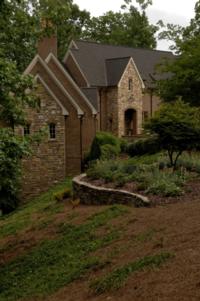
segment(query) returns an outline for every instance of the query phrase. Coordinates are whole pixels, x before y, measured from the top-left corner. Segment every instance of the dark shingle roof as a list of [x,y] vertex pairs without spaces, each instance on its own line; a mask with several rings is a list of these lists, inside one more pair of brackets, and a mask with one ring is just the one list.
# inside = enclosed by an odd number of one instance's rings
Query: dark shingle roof
[[145,82],[145,84],[151,82],[151,78],[149,75],[154,75],[155,71],[155,66],[162,61],[163,58],[171,59],[175,56],[171,52],[145,49],[134,48],[130,47],[122,46],[117,46],[101,44],[93,42],[80,41],[75,41],[76,46],[77,44],[78,49],[70,49],[91,86],[107,86],[107,78],[108,76],[108,81],[112,82],[111,77],[111,73],[113,76],[113,70],[116,70],[118,65],[119,71],[118,69],[116,77],[118,77],[121,70],[122,66],[125,66],[125,59],[118,60],[118,64],[112,59],[121,58],[125,58],[132,57],[140,73],[142,78]]
[[97,88],[81,88],[82,91],[94,107],[98,112],[98,92]]
[[130,59],[130,57],[125,57],[127,58],[120,58],[110,59],[106,59],[105,65],[106,63],[107,81],[107,86],[114,86],[118,84],[128,63]]

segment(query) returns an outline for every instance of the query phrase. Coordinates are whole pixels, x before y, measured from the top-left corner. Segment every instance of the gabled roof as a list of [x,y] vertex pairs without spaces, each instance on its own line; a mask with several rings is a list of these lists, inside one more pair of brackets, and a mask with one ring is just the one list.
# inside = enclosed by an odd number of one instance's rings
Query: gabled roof
[[82,110],[73,98],[68,92],[65,88],[56,77],[56,76],[50,69],[44,60],[38,55],[37,54],[29,65],[24,72],[25,76],[27,74],[31,74],[32,71],[37,63],[41,64],[42,66],[53,81],[56,85],[71,103],[76,110],[78,115],[83,115],[84,113]]
[[91,88],[85,87],[80,89],[82,90],[82,91],[85,95],[90,101],[90,102],[96,110],[97,111],[99,110],[98,105],[98,92],[97,88]]
[[[116,70],[118,68],[114,62],[110,63],[104,63],[110,60],[132,57],[139,72],[143,81],[149,85],[152,81],[151,76],[154,76],[155,72],[155,66],[160,63],[161,63],[164,58],[173,60],[174,56],[171,52],[146,49],[135,48],[123,46],[118,46],[102,44],[91,42],[76,40],[73,42],[73,46],[65,56],[64,61],[66,60],[69,52],[73,54],[73,56],[87,79],[91,86],[107,86],[107,76],[111,79],[112,70]],[[119,70],[118,69],[116,77],[119,77],[119,72],[120,74],[122,68],[125,64],[125,60],[123,60],[118,64]],[[106,70],[106,65],[110,65],[107,68],[111,70]]]
[[130,57],[125,57],[127,58],[118,58],[106,59],[105,65],[106,63],[107,81],[107,85],[110,86],[116,86],[119,82],[124,72],[124,71],[130,60]]
[[50,53],[48,57],[47,57],[45,61],[48,64],[52,59],[54,62],[63,74],[69,81],[75,89],[84,102],[86,103],[91,110],[92,112],[92,114],[96,115],[97,113],[96,109],[87,97],[81,90],[75,82],[67,71],[59,61],[54,55],[55,54]]
[[55,100],[62,110],[62,114],[65,116],[68,116],[69,114],[67,110],[66,109],[55,95],[53,92],[42,77],[38,74],[37,74],[34,79],[37,81],[39,81],[43,86],[51,97]]

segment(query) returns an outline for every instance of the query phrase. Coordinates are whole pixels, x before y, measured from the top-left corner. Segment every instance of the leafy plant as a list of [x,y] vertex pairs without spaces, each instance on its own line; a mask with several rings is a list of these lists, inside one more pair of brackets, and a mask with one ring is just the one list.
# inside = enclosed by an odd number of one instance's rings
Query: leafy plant
[[145,154],[153,154],[157,153],[161,151],[161,147],[157,137],[151,137],[144,139],[140,139],[132,143],[128,144],[127,148],[127,152],[129,156],[133,157],[134,156],[141,156]]
[[26,155],[30,152],[27,140],[22,138],[16,137],[12,130],[2,128],[0,131],[0,210],[4,213],[2,214],[9,213],[17,207],[19,201],[18,198],[18,193],[20,185],[21,168],[21,164],[20,164],[22,156]]
[[158,136],[158,141],[163,149],[167,150],[171,166],[175,169],[178,159],[182,153],[186,150],[191,150],[196,148],[196,146],[200,145],[200,112],[199,108],[191,107],[187,104],[180,100],[173,103],[166,103],[162,104],[160,110],[156,112],[155,116],[148,121],[145,126],[146,129],[150,130],[150,132]]
[[91,161],[96,160],[101,158],[108,159],[109,159],[116,156],[120,153],[120,140],[116,137],[110,133],[106,132],[101,132],[97,133],[92,143],[89,156],[89,160]]
[[53,200],[54,198],[57,202],[61,202],[65,199],[71,198],[72,196],[72,192],[70,188],[64,188],[64,189],[53,194]]

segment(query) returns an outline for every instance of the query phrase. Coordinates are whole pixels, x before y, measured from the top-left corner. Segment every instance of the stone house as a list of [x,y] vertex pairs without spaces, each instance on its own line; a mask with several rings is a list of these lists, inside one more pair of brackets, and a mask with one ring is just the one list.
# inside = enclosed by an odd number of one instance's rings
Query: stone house
[[51,36],[38,42],[38,52],[23,74],[31,74],[37,83],[40,102],[38,109],[27,109],[27,124],[25,128],[18,129],[24,136],[36,132],[45,126],[48,130],[49,136],[40,145],[36,146],[32,157],[23,161],[23,184],[22,191],[25,198],[41,193],[57,182],[63,179],[68,175],[80,174],[82,160],[85,152],[87,152],[95,135],[96,131],[108,131],[120,137],[126,136],[130,137],[142,134],[142,121],[152,115],[160,103],[160,99],[153,93],[153,84],[156,77],[154,67],[164,58],[173,58],[172,53],[161,51],[133,48],[121,46],[104,45],[92,42],[80,41],[72,41],[62,63],[57,59],[57,41],[56,36]]

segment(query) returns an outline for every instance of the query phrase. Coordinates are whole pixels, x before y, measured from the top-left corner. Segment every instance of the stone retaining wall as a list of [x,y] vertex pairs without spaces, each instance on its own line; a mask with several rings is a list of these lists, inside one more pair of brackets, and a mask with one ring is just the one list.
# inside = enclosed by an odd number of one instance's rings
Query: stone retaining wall
[[127,191],[101,187],[95,186],[91,184],[84,181],[86,174],[81,174],[73,179],[73,187],[74,197],[76,198],[80,198],[80,202],[83,204],[92,205],[101,205],[122,204],[131,205],[135,207],[145,207],[150,206],[150,200],[147,198],[138,194],[131,193]]

